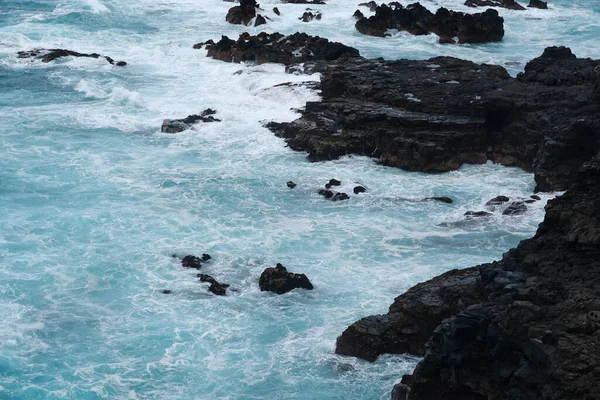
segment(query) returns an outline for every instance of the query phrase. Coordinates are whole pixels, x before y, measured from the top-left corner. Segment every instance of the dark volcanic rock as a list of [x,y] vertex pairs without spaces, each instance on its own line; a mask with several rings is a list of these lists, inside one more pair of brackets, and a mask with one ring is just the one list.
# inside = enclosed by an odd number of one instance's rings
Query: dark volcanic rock
[[212,115],[216,114],[216,111],[211,109],[206,109],[199,115],[194,114],[187,117],[183,119],[178,119],[174,120],[168,119],[163,120],[161,127],[161,132],[166,133],[178,133],[190,128],[193,125],[199,122],[220,122],[221,120],[214,118]]
[[240,5],[231,8],[228,12],[226,19],[229,23],[234,24],[248,25],[251,20],[256,16],[256,9],[258,6],[255,0],[240,0]]
[[210,283],[208,290],[213,294],[221,296],[226,295],[226,289],[231,285],[219,283],[216,279],[209,275],[203,274],[198,274],[197,276],[201,282],[205,282]]
[[201,267],[202,260],[198,257],[191,255],[186,255],[182,260],[182,266],[184,267],[191,268],[200,269]]
[[566,48],[547,48],[542,56],[531,61],[517,78],[511,78],[502,67],[474,63],[447,57],[438,57],[423,61],[390,61],[355,58],[329,62],[321,73],[321,102],[307,102],[301,118],[290,123],[271,123],[267,125],[276,135],[285,138],[291,149],[308,152],[310,161],[334,159],[351,153],[376,157],[380,163],[413,171],[442,172],[456,169],[465,163],[479,164],[490,160],[508,166],[517,166],[534,172],[538,191],[565,190],[571,182],[578,167],[600,149],[600,103],[595,82],[600,83],[600,62],[588,59],[578,59]]
[[332,186],[340,186],[342,182],[334,178],[332,178],[326,185],[327,189],[328,188]]
[[313,286],[305,274],[297,274],[288,272],[279,262],[275,268],[268,268],[264,270],[260,277],[259,281],[260,291],[270,291],[279,294],[283,294],[297,288],[312,290]]
[[378,6],[376,2],[374,1],[370,1],[365,3],[360,3],[359,6],[361,6],[368,7],[371,12],[375,12]]
[[518,202],[514,202],[509,205],[503,212],[502,214],[505,215],[519,215],[523,214],[527,211],[527,207],[525,203],[520,201]]
[[274,6],[273,11],[277,16],[280,16],[281,14],[278,8],[276,6],[275,8]]
[[364,14],[359,10],[356,10],[354,14],[353,13],[353,17],[354,17],[358,20],[363,19],[361,18],[365,18]]
[[453,200],[451,198],[447,197],[430,197],[425,199],[426,200],[430,200],[451,204],[453,203]]
[[471,218],[476,217],[484,217],[491,216],[492,214],[492,213],[484,211],[468,211],[463,215]]
[[548,9],[547,2],[546,2],[539,0],[530,0],[528,7],[530,7],[542,9]]
[[406,8],[396,2],[388,5],[384,4],[376,7],[375,15],[368,18],[359,19],[356,23],[357,30],[364,34],[374,36],[385,36],[388,29],[395,29],[408,32],[415,35],[422,35],[434,33],[443,38],[449,38],[458,37],[459,43],[479,43],[501,41],[504,35],[503,20],[495,10],[489,9],[482,13],[473,14],[451,11],[441,7],[434,15],[419,3],[410,4]]
[[462,270],[453,270],[431,280],[417,285],[402,295],[396,298],[389,310],[388,314],[371,316],[361,319],[346,329],[336,342],[336,353],[358,357],[370,361],[376,360],[379,355],[385,353],[399,354],[404,353],[419,355],[424,353],[424,346],[436,327],[440,324],[443,319],[451,316],[468,306],[481,300],[482,295],[479,272],[477,268]]
[[600,155],[584,164],[573,186],[564,195],[548,202],[545,219],[532,239],[524,240],[514,249],[505,254],[501,261],[483,265],[479,268],[484,297],[480,303],[464,309],[444,321],[436,328],[427,345],[425,356],[414,371],[414,381],[408,396],[409,400],[437,400],[454,398],[481,399],[596,399],[598,394],[600,355],[600,222]]
[[509,198],[505,196],[498,196],[490,200],[486,203],[486,206],[494,206],[501,205],[511,200]]
[[298,185],[292,181],[289,181],[286,183],[287,187],[292,189],[296,187]]
[[126,66],[127,62],[121,61],[116,62],[111,57],[105,56],[95,53],[88,54],[84,53],[79,53],[74,51],[62,49],[36,49],[28,51],[18,51],[18,58],[29,58],[38,59],[45,63],[48,63],[56,59],[64,57],[74,57],[95,58],[93,59],[103,58],[112,65],[121,66]]
[[332,201],[341,201],[350,199],[349,195],[345,193],[341,192],[337,192],[332,198]]
[[306,4],[319,5],[323,5],[327,3],[323,0],[283,0],[280,2],[284,3],[295,4]]
[[355,49],[336,42],[331,42],[325,38],[315,37],[302,33],[297,33],[287,36],[277,33],[269,34],[262,32],[253,37],[244,32],[236,42],[224,36],[217,44],[205,46],[208,50],[207,56],[223,61],[239,63],[249,61],[259,64],[266,63],[282,63],[287,65],[316,60],[333,60],[343,57],[359,57],[359,52]]
[[263,25],[267,23],[266,19],[261,15],[259,13],[256,18],[254,26],[256,27],[257,26]]
[[322,14],[316,10],[314,14],[312,11],[307,11],[303,13],[303,15],[298,19],[304,22],[309,22],[315,19],[318,20],[320,20],[322,18]]
[[365,193],[367,191],[365,187],[361,186],[355,186],[353,190],[354,194]]
[[514,10],[525,10],[526,8],[521,5],[514,0],[467,0],[464,4],[470,7],[500,7],[509,9]]

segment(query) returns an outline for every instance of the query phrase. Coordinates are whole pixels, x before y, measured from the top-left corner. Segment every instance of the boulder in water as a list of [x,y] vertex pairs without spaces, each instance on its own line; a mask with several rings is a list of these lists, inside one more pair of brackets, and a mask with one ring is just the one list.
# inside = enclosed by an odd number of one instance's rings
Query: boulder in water
[[275,268],[268,268],[264,270],[260,277],[259,281],[260,291],[270,291],[279,294],[283,294],[297,288],[312,290],[314,286],[304,274],[289,273],[285,267],[278,263]]

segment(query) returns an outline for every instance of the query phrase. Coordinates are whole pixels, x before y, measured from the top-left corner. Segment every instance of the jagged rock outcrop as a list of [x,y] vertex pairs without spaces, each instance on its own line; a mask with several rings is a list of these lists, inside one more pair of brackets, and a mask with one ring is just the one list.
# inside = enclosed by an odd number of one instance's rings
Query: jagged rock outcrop
[[279,294],[283,294],[297,288],[312,290],[313,286],[312,284],[305,274],[288,273],[285,267],[278,263],[275,268],[266,268],[261,275],[259,279],[259,286],[261,291],[270,291]]
[[206,282],[210,284],[208,290],[212,293],[219,296],[223,296],[227,294],[227,289],[231,286],[228,284],[224,284],[219,282],[213,277],[209,275],[205,274],[197,274],[197,276],[201,282]]
[[470,7],[499,7],[514,10],[525,10],[527,9],[514,0],[467,0],[464,4]]
[[443,319],[451,316],[467,307],[480,301],[482,297],[482,289],[479,272],[477,268],[462,270],[453,270],[426,282],[418,284],[405,293],[395,299],[387,314],[366,317],[356,322],[344,331],[336,342],[336,354],[355,356],[370,361],[376,360],[378,356],[385,353],[396,354],[408,353],[416,355],[423,355],[425,350],[424,346],[435,329]]
[[548,7],[547,2],[539,0],[530,0],[528,7],[543,9],[548,9]]
[[526,65],[524,72],[512,79],[503,67],[475,63],[448,57],[438,57],[423,61],[401,61],[368,60],[356,57],[331,62],[321,67],[321,101],[307,103],[300,119],[289,123],[271,123],[267,125],[276,135],[285,138],[292,150],[307,151],[310,161],[334,159],[351,153],[377,157],[382,164],[399,167],[410,171],[441,172],[453,170],[465,163],[483,163],[489,160],[509,166],[517,166],[534,172],[538,191],[565,190],[572,181],[579,166],[600,150],[600,61],[576,58],[568,48],[552,47]]
[[18,51],[18,58],[27,58],[38,59],[45,63],[48,63],[56,59],[63,57],[74,57],[95,58],[93,59],[103,58],[110,64],[122,67],[128,64],[124,61],[116,61],[110,57],[101,55],[96,53],[81,53],[69,50],[61,49],[36,49],[28,51]]
[[[499,261],[477,267],[483,296],[481,301],[465,307],[454,315],[440,322],[427,344],[424,358],[415,369],[413,378],[394,391],[397,400],[480,399],[598,399],[600,377],[600,154],[585,163],[573,185],[564,195],[548,202],[545,219],[532,239],[524,240]],[[406,337],[401,331],[397,331],[396,342]]]
[[216,44],[206,44],[207,56],[226,62],[254,62],[259,64],[271,62],[276,63],[282,63],[287,65],[301,63],[314,60],[325,60],[329,61],[345,57],[359,57],[359,52],[355,49],[336,42],[331,42],[324,38],[310,36],[304,33],[297,33],[287,36],[278,33],[268,34],[263,32],[254,36],[244,33],[235,41],[224,36]]
[[195,124],[202,122],[208,123],[209,122],[219,122],[222,120],[212,117],[217,112],[212,109],[205,109],[200,115],[194,114],[187,117],[183,119],[167,119],[163,120],[161,127],[161,132],[166,133],[178,133],[186,130],[190,128]]
[[240,5],[232,7],[228,12],[226,16],[226,21],[232,24],[244,25],[248,25],[257,15],[256,10],[258,6],[256,0],[239,0]]
[[480,43],[501,41],[504,35],[503,18],[499,16],[497,11],[489,9],[482,13],[468,14],[449,10],[445,8],[441,8],[434,14],[419,3],[411,4],[405,7],[396,2],[387,5],[383,4],[375,8],[375,15],[368,18],[362,18],[357,21],[355,26],[359,32],[367,35],[384,37],[389,29],[395,29],[408,32],[415,35],[423,35],[431,33],[437,34],[442,42],[455,42],[452,38],[458,37],[458,43]]

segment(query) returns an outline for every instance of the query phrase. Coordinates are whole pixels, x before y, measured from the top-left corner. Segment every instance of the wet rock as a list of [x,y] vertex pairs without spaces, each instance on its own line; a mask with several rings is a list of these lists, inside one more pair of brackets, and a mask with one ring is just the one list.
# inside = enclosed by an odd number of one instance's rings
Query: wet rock
[[320,189],[317,193],[323,196],[328,199],[330,199],[334,197],[334,192],[328,189]]
[[491,216],[492,214],[492,213],[484,211],[468,211],[466,212],[465,212],[464,216],[471,217],[484,217]]
[[[411,387],[414,381],[413,375],[403,375],[401,382],[397,384],[393,387],[392,394],[392,400],[407,400]],[[461,400],[467,400],[466,398]],[[458,400],[460,399],[455,399]]]
[[257,26],[263,25],[267,23],[266,19],[261,15],[259,13],[256,18],[254,26],[256,27]]
[[203,253],[201,259],[202,262],[206,262],[212,259],[212,258],[209,254],[205,253]]
[[313,286],[305,274],[297,274],[288,272],[279,262],[275,268],[268,268],[264,270],[260,277],[259,281],[260,291],[270,291],[279,294],[283,294],[297,288],[312,290]]
[[521,5],[514,0],[467,0],[464,4],[470,7],[500,7],[512,10],[525,10],[526,8]]
[[369,8],[369,9],[371,12],[375,12],[378,6],[376,2],[374,1],[368,1],[370,2],[360,3],[359,6],[363,6]]
[[297,4],[306,4],[319,5],[323,5],[327,3],[323,0],[282,0],[282,3]]
[[336,354],[353,356],[374,362],[380,355],[385,353],[396,354],[408,353],[418,355],[423,355],[425,350],[424,346],[436,327],[446,318],[480,300],[482,295],[479,271],[474,268],[463,270],[453,270],[431,280],[417,285],[404,294],[396,298],[389,310],[388,314],[370,316],[356,322],[345,330],[336,342]]
[[[595,399],[597,392],[597,367],[600,363],[600,354],[598,350],[600,273],[600,152],[582,164],[566,193],[548,202],[545,218],[533,238],[521,241],[518,246],[503,255],[501,260],[460,271],[475,281],[466,284],[467,290],[458,288],[448,292],[454,285],[443,285],[448,273],[416,286],[397,298],[386,315],[366,317],[349,327],[338,340],[338,348],[349,349],[348,354],[373,360],[381,353],[409,353],[424,356],[413,373],[413,378],[394,391],[394,396],[410,400],[495,399]],[[449,316],[439,317],[440,307],[447,307],[450,302],[454,307]],[[423,336],[429,337],[424,347],[410,348],[415,343],[423,343]],[[437,326],[423,328],[427,322]]]
[[342,192],[338,192],[333,196],[332,201],[340,201],[347,200],[350,198],[348,194]]
[[287,187],[292,189],[296,187],[298,185],[292,181],[289,181],[286,183]]
[[353,17],[357,19],[358,20],[366,17],[364,15],[360,10],[356,10],[354,14],[353,13]]
[[524,214],[527,210],[527,206],[524,202],[518,201],[520,202],[514,202],[509,205],[503,212],[502,214],[505,215],[511,216]]
[[278,8],[276,6],[275,8],[274,6],[273,11],[277,16],[280,16],[281,14]]
[[509,198],[505,196],[498,196],[490,200],[486,203],[486,206],[496,206],[501,205],[511,200]]
[[539,0],[530,0],[528,7],[543,9],[548,9],[548,7],[547,2]]
[[201,267],[202,260],[198,257],[191,255],[186,255],[182,260],[182,266],[188,268],[200,269]]
[[534,200],[537,200],[538,201],[542,199],[537,195],[531,195],[530,198]]
[[240,0],[240,5],[231,8],[228,12],[226,17],[226,21],[232,24],[244,25],[248,25],[252,19],[256,18],[256,9],[258,5],[255,0]]
[[169,290],[166,289],[161,292],[164,294],[171,294],[172,292],[173,291]]
[[458,37],[458,43],[480,43],[501,41],[504,35],[503,20],[494,9],[489,9],[482,13],[468,14],[460,12],[450,11],[445,8],[441,8],[434,14],[417,2],[404,7],[395,2],[387,5],[383,4],[376,7],[374,16],[358,20],[355,25],[358,31],[364,34],[384,37],[389,29],[396,29],[400,31],[406,31],[414,35],[423,35],[434,33],[441,37]]
[[232,40],[225,36],[219,41],[213,45],[207,45],[207,56],[226,62],[253,62],[258,64],[267,63],[282,63],[287,65],[303,63],[308,61],[323,60],[333,60],[343,57],[359,57],[359,52],[355,49],[336,42],[331,42],[324,38],[310,36],[304,33],[297,33],[287,36],[277,33],[269,34],[262,32],[253,37],[247,33],[242,34],[237,41]]
[[200,49],[206,45],[213,44],[214,44],[214,41],[211,39],[210,39],[205,42],[200,42],[193,45],[193,48],[196,49]]
[[303,15],[298,19],[304,22],[309,22],[316,19],[316,20],[320,20],[322,18],[322,14],[316,10],[314,14],[312,11],[307,11],[303,13]]
[[42,62],[47,63],[63,57],[75,57],[92,58],[96,59],[101,58],[105,59],[110,64],[122,67],[127,65],[127,63],[123,61],[116,62],[111,57],[105,56],[96,53],[86,54],[64,49],[36,49],[28,51],[18,51],[18,58],[29,58],[41,60]]
[[543,55],[529,62],[524,72],[512,79],[503,67],[474,63],[447,57],[438,57],[422,61],[403,60],[391,61],[356,58],[331,61],[321,69],[321,101],[307,103],[300,118],[292,122],[267,124],[274,134],[285,139],[290,148],[308,153],[308,159],[313,162],[338,158],[348,154],[356,154],[374,157],[382,164],[401,168],[409,171],[442,172],[454,170],[465,164],[482,164],[490,160],[508,166],[518,166],[535,174],[536,191],[558,191],[568,189],[580,165],[600,149],[600,96],[600,60],[578,59],[567,48],[547,48]]
[[449,204],[453,204],[453,200],[451,198],[447,197],[429,197],[424,200],[429,200],[441,202]]
[[365,193],[367,191],[365,187],[361,186],[355,186],[353,190],[354,194]]
[[209,122],[218,122],[222,121],[213,117],[216,111],[211,109],[206,109],[199,115],[194,114],[187,117],[183,119],[174,119],[176,120],[167,119],[163,120],[161,127],[161,132],[166,133],[178,133],[184,131],[188,129],[193,125],[200,122],[208,123]]
[[222,296],[226,295],[226,289],[231,285],[219,283],[216,279],[209,275],[203,274],[198,274],[197,276],[201,282],[205,282],[210,283],[208,290],[212,293],[216,295]]
[[326,188],[328,184],[330,186],[327,188],[334,186],[340,186],[342,182],[336,179],[330,179],[328,183],[326,186]]

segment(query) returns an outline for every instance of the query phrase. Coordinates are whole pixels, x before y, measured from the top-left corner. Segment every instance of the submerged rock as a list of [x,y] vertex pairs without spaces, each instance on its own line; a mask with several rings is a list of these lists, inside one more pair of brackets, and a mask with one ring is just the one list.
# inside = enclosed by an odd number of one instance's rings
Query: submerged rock
[[511,200],[509,198],[505,196],[498,196],[490,200],[486,203],[486,206],[496,206],[501,205]]
[[208,50],[207,56],[226,62],[254,62],[258,64],[267,63],[282,63],[288,65],[317,60],[333,60],[343,57],[359,57],[359,52],[355,49],[336,42],[331,42],[324,38],[310,36],[304,33],[297,33],[287,36],[277,33],[269,34],[262,32],[253,37],[247,33],[242,34],[236,42],[224,36],[215,44],[205,46]]
[[525,10],[526,8],[521,5],[514,0],[467,0],[464,4],[470,7],[500,7],[512,10]]
[[221,120],[213,117],[212,115],[216,114],[216,111],[211,109],[206,109],[199,115],[194,114],[187,117],[183,119],[174,119],[176,120],[167,119],[163,120],[161,127],[161,132],[166,133],[178,133],[184,131],[188,129],[193,125],[200,122],[220,122]]
[[259,281],[260,291],[270,291],[279,294],[283,294],[297,288],[312,290],[313,286],[305,274],[297,274],[288,272],[279,262],[275,268],[268,268],[264,270],[260,277]]
[[511,216],[514,215],[519,215],[523,214],[527,211],[527,207],[525,203],[520,201],[516,202],[514,202],[509,205],[503,212],[502,214]]
[[182,260],[182,266],[188,268],[200,269],[201,267],[202,261],[203,260],[198,257],[191,255],[186,255]]
[[467,14],[460,12],[450,11],[445,8],[441,8],[434,14],[418,2],[404,7],[396,1],[387,5],[383,4],[376,7],[374,16],[359,19],[356,23],[356,29],[363,34],[374,36],[386,36],[388,29],[396,29],[400,31],[406,31],[414,35],[425,35],[433,32],[442,38],[449,38],[458,37],[458,43],[480,43],[501,41],[504,35],[503,18],[499,16],[497,11],[489,9],[482,13],[472,14]]
[[425,200],[430,200],[451,204],[453,203],[453,200],[451,198],[447,197],[429,197],[424,199]]
[[61,49],[35,49],[28,51],[18,51],[18,58],[29,58],[38,59],[45,63],[48,63],[59,58],[66,57],[72,57],[95,58],[95,59],[102,58],[112,65],[120,66],[122,67],[128,64],[124,61],[115,62],[111,57],[105,56],[95,53],[88,54],[86,53],[81,53],[69,50]]
[[298,185],[292,181],[289,181],[286,183],[287,187],[292,189],[296,187]]

